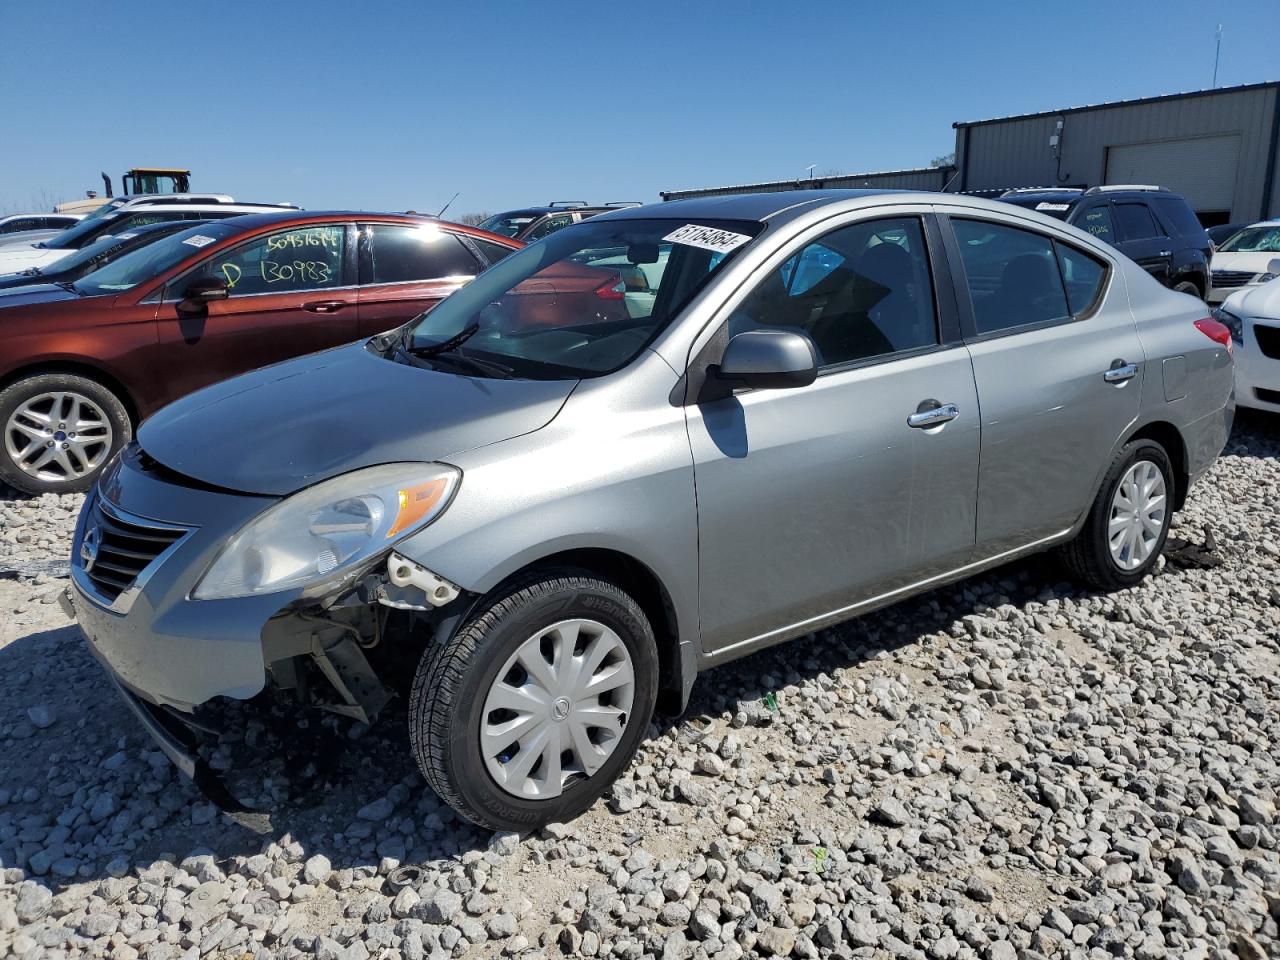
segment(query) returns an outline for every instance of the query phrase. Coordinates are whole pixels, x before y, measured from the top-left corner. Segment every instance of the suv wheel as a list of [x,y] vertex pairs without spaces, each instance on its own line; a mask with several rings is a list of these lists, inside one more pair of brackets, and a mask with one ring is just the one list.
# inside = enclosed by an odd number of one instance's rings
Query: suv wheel
[[1090,586],[1105,590],[1123,589],[1141,581],[1155,565],[1164,546],[1172,520],[1173,473],[1169,459],[1163,447],[1151,440],[1138,440],[1125,445],[1110,468],[1082,529],[1075,539],[1062,549],[1062,556],[1073,573]]
[[438,650],[428,650],[420,662],[410,696],[410,736],[420,769],[433,789],[468,820],[490,829],[523,831],[578,815],[599,798],[633,757],[650,720],[656,699],[657,653],[651,626],[634,600],[615,585],[576,571],[547,571],[504,586],[480,604],[478,613]]
[[1203,294],[1198,285],[1191,281],[1184,280],[1177,283],[1173,288],[1175,291],[1193,296],[1199,299],[1203,299]]
[[131,422],[122,402],[109,390],[91,379],[71,374],[53,373],[31,376],[16,382],[0,392],[0,428],[3,432],[0,480],[28,494],[77,492],[89,488],[104,465],[132,436]]

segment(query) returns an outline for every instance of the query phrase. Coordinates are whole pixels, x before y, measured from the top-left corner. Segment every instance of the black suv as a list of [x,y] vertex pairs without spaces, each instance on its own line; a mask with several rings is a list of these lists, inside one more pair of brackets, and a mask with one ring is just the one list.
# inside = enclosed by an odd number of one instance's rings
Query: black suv
[[1030,188],[1005,191],[998,199],[1061,219],[1112,245],[1135,261],[1167,287],[1203,298],[1209,288],[1209,259],[1213,250],[1209,236],[1184,198],[1159,186],[1110,185],[1088,188]]
[[583,201],[557,201],[547,205],[514,210],[494,215],[476,226],[481,229],[528,243],[538,240],[558,230],[596,215],[613,210],[629,207],[641,206],[641,202],[613,202],[597,206],[589,206]]

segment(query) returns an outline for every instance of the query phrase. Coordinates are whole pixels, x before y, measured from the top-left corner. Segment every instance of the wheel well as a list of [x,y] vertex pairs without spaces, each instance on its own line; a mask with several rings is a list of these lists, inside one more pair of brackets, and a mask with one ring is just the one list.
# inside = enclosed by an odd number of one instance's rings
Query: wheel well
[[111,391],[121,402],[129,416],[132,424],[137,427],[139,416],[136,404],[130,393],[119,380],[97,367],[72,361],[50,361],[44,363],[36,364],[12,371],[0,379],[0,390],[6,389],[14,383],[31,376],[62,373],[83,377],[96,382]]
[[1165,450],[1169,457],[1175,473],[1174,510],[1180,510],[1185,502],[1189,485],[1189,475],[1186,446],[1182,437],[1176,426],[1164,421],[1157,421],[1143,426],[1127,439],[1126,443],[1141,439],[1148,439],[1160,444]]
[[626,554],[613,550],[584,548],[566,551],[542,558],[521,569],[520,573],[540,568],[570,566],[580,568],[611,582],[626,591],[642,609],[654,632],[659,660],[659,711],[666,713],[680,712],[682,695],[678,629],[674,606],[664,585],[647,565]]

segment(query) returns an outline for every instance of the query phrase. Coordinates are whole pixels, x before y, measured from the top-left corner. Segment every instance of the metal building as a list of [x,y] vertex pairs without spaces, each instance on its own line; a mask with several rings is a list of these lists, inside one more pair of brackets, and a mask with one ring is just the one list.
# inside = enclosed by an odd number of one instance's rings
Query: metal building
[[946,166],[821,177],[810,179],[805,178],[738,185],[681,190],[661,191],[660,196],[665,201],[694,197],[746,193],[761,193],[803,189],[868,188],[943,191],[954,178],[955,167]]
[[938,167],[661,192],[663,200],[743,192],[772,192],[808,188],[867,187],[963,192],[995,196],[1009,188],[1043,186],[1090,186],[1120,183],[1161,184],[1186,197],[1206,225],[1280,216],[1280,80],[954,124],[957,167]]
[[1280,82],[1268,82],[954,124],[959,175],[953,190],[989,194],[1011,187],[1046,186],[1086,186],[1120,183],[1159,184],[1185,196],[1206,225],[1263,218],[1280,213]]

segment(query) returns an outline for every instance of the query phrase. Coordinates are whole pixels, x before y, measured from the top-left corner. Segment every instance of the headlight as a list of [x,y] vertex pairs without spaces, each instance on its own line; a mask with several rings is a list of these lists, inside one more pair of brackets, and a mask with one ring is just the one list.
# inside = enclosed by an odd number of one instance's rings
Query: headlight
[[1254,282],[1260,284],[1267,283],[1277,278],[1280,274],[1268,271],[1260,274],[1255,278]]
[[1213,317],[1229,329],[1232,340],[1243,345],[1243,326],[1240,318],[1220,307],[1211,311]]
[[390,548],[396,541],[426,526],[447,507],[460,480],[458,469],[439,463],[399,463],[358,470],[318,484],[283,500],[249,522],[231,538],[192,592],[195,599],[230,598],[325,585],[348,569]]

